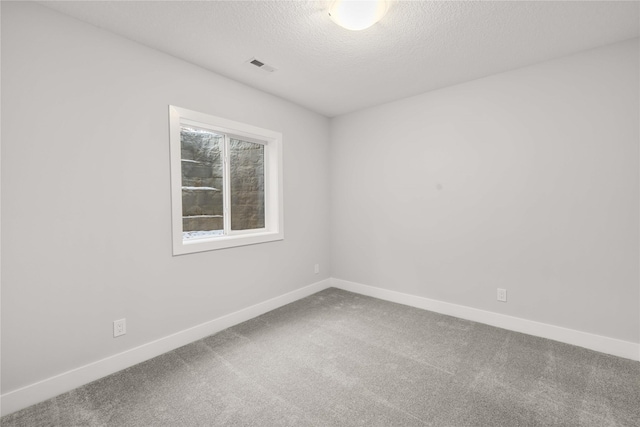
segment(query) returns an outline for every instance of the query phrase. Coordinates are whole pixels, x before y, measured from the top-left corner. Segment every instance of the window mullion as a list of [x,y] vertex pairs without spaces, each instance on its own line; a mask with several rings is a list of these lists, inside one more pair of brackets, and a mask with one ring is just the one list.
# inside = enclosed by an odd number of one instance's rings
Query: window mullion
[[230,208],[231,204],[230,189],[230,137],[225,134],[223,152],[224,157],[223,170],[223,218],[224,234],[229,236],[231,229],[231,223]]

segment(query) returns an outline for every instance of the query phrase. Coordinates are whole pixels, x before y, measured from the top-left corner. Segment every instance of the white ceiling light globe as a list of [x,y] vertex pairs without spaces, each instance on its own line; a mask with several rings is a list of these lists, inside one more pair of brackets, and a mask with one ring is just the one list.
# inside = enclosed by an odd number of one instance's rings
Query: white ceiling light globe
[[377,22],[386,14],[388,7],[387,1],[381,0],[335,0],[329,10],[329,14],[332,20],[337,24],[349,30],[363,30],[373,25]]

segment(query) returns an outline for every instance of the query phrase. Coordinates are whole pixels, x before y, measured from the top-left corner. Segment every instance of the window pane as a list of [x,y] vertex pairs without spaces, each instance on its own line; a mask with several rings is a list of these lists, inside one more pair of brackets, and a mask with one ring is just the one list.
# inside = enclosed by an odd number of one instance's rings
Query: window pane
[[231,210],[231,230],[238,230],[259,229],[265,227],[264,177],[264,145],[235,139],[230,139],[230,188]]
[[181,155],[183,240],[189,240],[210,237],[223,234],[223,151],[224,137],[213,132],[181,126]]

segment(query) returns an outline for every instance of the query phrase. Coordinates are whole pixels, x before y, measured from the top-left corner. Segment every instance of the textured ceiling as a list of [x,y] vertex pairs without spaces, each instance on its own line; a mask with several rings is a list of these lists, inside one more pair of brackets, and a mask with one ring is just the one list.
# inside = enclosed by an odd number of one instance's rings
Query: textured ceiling
[[[292,101],[329,117],[584,50],[639,36],[640,6],[639,2],[524,2],[394,1],[383,21],[366,30],[355,33],[334,25],[327,14],[330,1],[197,1],[73,1],[69,2],[40,2],[46,6],[188,61],[235,80]],[[274,67],[278,70],[270,74],[248,65],[246,61],[254,57]]]

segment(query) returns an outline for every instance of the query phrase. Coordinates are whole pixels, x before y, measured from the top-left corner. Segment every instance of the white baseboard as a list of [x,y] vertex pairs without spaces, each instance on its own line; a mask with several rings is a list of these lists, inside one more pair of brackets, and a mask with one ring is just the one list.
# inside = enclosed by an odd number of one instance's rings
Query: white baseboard
[[640,344],[588,333],[566,328],[487,311],[412,295],[370,286],[340,279],[331,278],[331,286],[340,289],[384,300],[427,310],[506,329],[531,335],[546,338],[629,359],[640,361]]
[[111,374],[213,334],[330,287],[336,288],[385,300],[498,327],[558,341],[633,360],[640,360],[640,348],[639,344],[501,314],[412,295],[339,279],[331,278],[313,284],[168,336],[63,373],[7,393],[0,396],[0,414],[5,415],[58,395]]
[[0,398],[1,415],[6,415],[63,393],[106,376],[137,364],[213,334],[320,291],[330,286],[330,279],[326,279],[285,294],[235,312],[120,353],[91,363],[4,394]]

